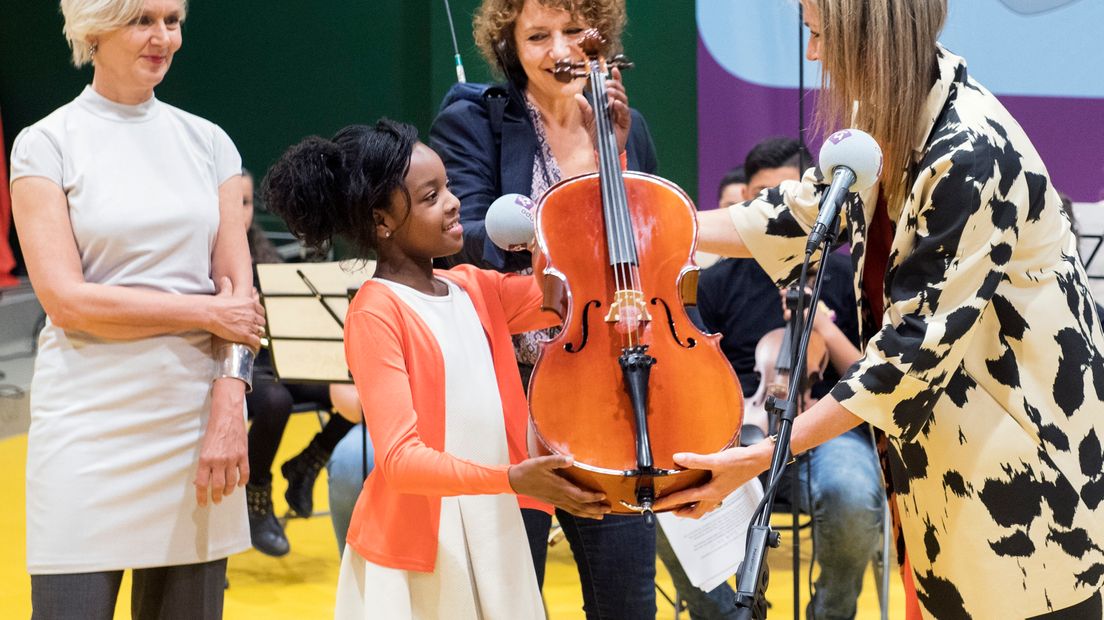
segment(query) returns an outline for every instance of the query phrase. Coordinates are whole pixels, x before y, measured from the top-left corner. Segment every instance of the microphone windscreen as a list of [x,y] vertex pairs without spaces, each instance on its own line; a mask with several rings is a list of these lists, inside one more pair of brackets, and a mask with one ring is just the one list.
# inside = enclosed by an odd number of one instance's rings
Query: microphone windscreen
[[856,180],[847,190],[856,192],[870,188],[879,178],[882,165],[882,152],[878,144],[868,133],[855,129],[845,129],[833,133],[825,142],[820,152],[819,164],[822,174],[827,178],[831,178],[835,169],[841,165],[855,172]]
[[525,246],[532,242],[535,237],[534,218],[533,210],[535,206],[533,202],[529,197],[519,194],[507,194],[498,198],[489,206],[485,218],[485,226],[487,234],[495,245],[505,250],[516,250],[520,246]]

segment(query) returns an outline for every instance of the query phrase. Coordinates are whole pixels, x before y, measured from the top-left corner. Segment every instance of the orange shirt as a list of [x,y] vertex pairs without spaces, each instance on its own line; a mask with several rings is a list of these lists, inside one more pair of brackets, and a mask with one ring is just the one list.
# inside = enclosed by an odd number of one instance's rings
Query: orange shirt
[[[487,465],[456,458],[444,451],[445,412],[444,365],[439,347],[429,327],[384,284],[368,280],[350,305],[345,324],[346,355],[358,392],[375,452],[375,463],[355,506],[346,542],[364,558],[380,566],[432,573],[436,557],[441,496],[513,493],[508,480],[508,465]],[[500,273],[463,265],[447,271],[434,271],[437,276],[451,280],[467,292],[487,336],[502,403],[510,460],[513,464],[525,459],[528,407],[514,355],[511,334],[560,324],[555,314],[540,311],[542,295],[534,277]],[[519,497],[519,505],[551,511],[551,507],[530,498]]]

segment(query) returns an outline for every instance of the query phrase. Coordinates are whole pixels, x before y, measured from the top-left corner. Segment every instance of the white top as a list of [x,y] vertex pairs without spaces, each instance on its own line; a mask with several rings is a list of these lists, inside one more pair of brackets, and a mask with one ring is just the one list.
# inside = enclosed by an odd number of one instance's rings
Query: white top
[[219,222],[218,187],[224,181],[241,173],[241,158],[229,137],[217,125],[152,98],[135,106],[112,102],[87,86],[78,98],[18,134],[12,149],[11,181],[27,176],[45,176],[64,190],[68,202],[70,215],[86,281],[112,285],[137,286],[185,294],[214,293],[210,262]]
[[504,416],[489,344],[481,323],[468,294],[456,284],[447,280],[437,279],[448,285],[448,295],[433,296],[388,280],[376,279],[386,285],[424,321],[434,336],[441,351],[445,367],[445,394],[446,416],[445,451],[457,457],[488,465],[509,464],[509,455],[506,440]]
[[[250,547],[244,493],[239,490],[216,507],[199,509],[192,484],[210,405],[210,385],[215,373],[209,333],[194,332],[129,341],[114,341],[59,329],[48,322],[41,335],[32,388],[27,471],[27,553],[29,573],[38,574],[96,571],[204,562]],[[87,87],[79,97],[19,134],[13,147],[11,180],[32,176],[48,178],[64,191],[85,281],[103,284],[149,288],[179,294],[212,294],[211,261],[219,221],[218,186],[240,173],[240,157],[227,135],[214,124],[152,98],[140,105],[118,105]],[[80,527],[74,527],[73,515],[79,515]]]
[[[443,497],[435,571],[428,574],[382,567],[365,561],[347,546],[339,580],[336,619],[377,617],[400,620],[439,618],[536,619],[545,617],[527,539],[516,496],[502,494]],[[448,295],[430,296],[403,285],[380,279],[427,324],[441,350],[445,369],[445,452],[481,464],[509,464],[504,418],[489,343],[469,295],[457,285],[447,280]]]

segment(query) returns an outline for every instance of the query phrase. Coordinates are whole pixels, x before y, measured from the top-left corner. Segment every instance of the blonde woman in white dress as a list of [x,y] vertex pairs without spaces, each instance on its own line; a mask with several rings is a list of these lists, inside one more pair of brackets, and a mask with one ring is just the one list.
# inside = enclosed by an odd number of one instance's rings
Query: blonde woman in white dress
[[133,569],[132,615],[136,618],[221,618],[226,557],[251,546],[243,493],[232,492],[248,480],[243,404],[251,356],[263,331],[263,312],[253,297],[249,257],[241,208],[240,157],[227,135],[218,126],[155,99],[154,92],[181,46],[185,0],[62,0],[61,7],[75,65],[93,64],[92,83],[74,100],[20,133],[13,147],[11,185],[14,216],[30,277],[49,319],[41,335],[32,388],[27,470],[27,554],[34,618],[112,618],[123,570]]

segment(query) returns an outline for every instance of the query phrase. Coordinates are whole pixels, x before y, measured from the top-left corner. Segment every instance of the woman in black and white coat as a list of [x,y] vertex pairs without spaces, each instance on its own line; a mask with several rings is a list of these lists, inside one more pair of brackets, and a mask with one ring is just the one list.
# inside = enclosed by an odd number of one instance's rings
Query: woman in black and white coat
[[[859,102],[854,126],[873,134],[887,154],[881,183],[845,205],[842,221],[852,245],[866,351],[830,394],[797,418],[793,433],[793,452],[803,452],[867,420],[887,435],[887,463],[918,595],[926,615],[939,618],[1101,618],[1100,588],[1104,567],[1104,448],[1104,339],[1069,224],[1042,160],[1021,128],[993,95],[968,76],[965,62],[935,42],[946,16],[947,0],[801,0],[811,34],[807,56],[824,64],[826,85],[819,102],[823,126],[850,124],[854,100]],[[780,284],[794,275],[825,184],[819,171],[810,170],[801,183],[786,183],[748,202],[701,216],[701,250],[755,257]],[[711,509],[733,489],[768,467],[771,447],[768,443],[707,455],[675,455],[680,464],[714,471],[708,485],[667,498],[667,505],[698,502],[681,512],[695,517]]]

